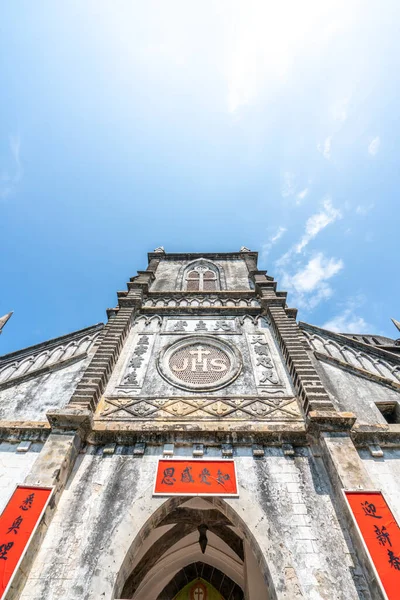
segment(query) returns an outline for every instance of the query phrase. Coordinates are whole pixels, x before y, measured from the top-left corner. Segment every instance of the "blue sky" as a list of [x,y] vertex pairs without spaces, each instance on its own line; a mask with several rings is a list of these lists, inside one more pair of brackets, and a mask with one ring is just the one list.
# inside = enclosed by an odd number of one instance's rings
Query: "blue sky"
[[188,1],[91,0],[65,2],[3,2],[0,17],[0,218],[1,276],[0,315],[15,310],[0,338],[1,354],[105,320],[105,307],[116,305],[116,293],[137,270],[147,267],[147,252],[162,244],[169,251],[236,251],[243,245],[260,252],[259,266],[269,271],[289,293],[289,305],[299,307],[299,319],[341,331],[373,332],[397,337],[389,317],[400,318],[398,303],[400,84],[399,5],[393,0],[364,3],[352,0],[270,2],[266,0]]

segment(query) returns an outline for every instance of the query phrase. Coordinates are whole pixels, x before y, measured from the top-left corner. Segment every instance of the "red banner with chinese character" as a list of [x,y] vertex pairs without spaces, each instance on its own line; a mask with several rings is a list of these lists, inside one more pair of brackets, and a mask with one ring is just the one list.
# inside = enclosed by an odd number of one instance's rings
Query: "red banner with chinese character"
[[22,556],[32,534],[49,499],[52,489],[45,488],[18,486],[9,501],[0,517],[0,599],[1,599]]
[[237,496],[237,485],[234,460],[212,460],[160,459],[158,463],[154,494],[171,495],[204,495]]
[[347,499],[381,582],[389,600],[398,600],[400,596],[400,529],[381,492],[354,492],[346,491],[345,495]]

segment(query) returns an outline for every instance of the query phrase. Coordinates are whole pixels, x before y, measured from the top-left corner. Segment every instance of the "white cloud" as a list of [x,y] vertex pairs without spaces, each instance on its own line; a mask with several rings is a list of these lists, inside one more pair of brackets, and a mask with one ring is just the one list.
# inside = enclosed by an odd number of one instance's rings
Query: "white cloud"
[[358,205],[356,208],[356,213],[360,215],[364,216],[370,212],[374,207],[374,203],[369,204],[371,205]]
[[281,189],[281,194],[283,198],[288,197],[294,194],[295,192],[295,185],[294,181],[296,176],[292,173],[287,171],[283,174],[283,181]]
[[335,208],[332,204],[331,199],[328,197],[322,202],[323,210],[313,215],[306,221],[305,232],[299,242],[290,249],[275,262],[278,268],[288,263],[289,260],[293,254],[301,254],[309,243],[313,239],[319,234],[319,232],[329,225],[342,217],[340,210]]
[[11,172],[8,170],[3,171],[0,176],[0,199],[6,199],[14,193],[19,182],[21,181],[23,172],[20,156],[20,151],[21,143],[20,136],[16,135],[17,136],[10,136],[9,141],[9,148],[11,156],[13,160],[14,166]]
[[371,156],[375,156],[378,152],[380,147],[380,137],[378,136],[371,141],[368,147],[368,151]]
[[286,271],[281,271],[281,280],[282,288],[292,293],[291,302],[300,308],[311,309],[318,305],[322,301],[331,297],[333,290],[327,282],[344,268],[344,264],[341,259],[327,258],[320,252],[310,259],[306,265],[301,267],[293,274]]
[[297,194],[296,199],[297,197],[296,204],[300,204],[302,200],[304,200],[308,194],[309,192],[309,188],[306,188]]
[[319,232],[329,225],[342,217],[341,211],[332,206],[331,198],[327,197],[323,202],[323,210],[313,215],[307,220],[304,234],[299,243],[295,247],[295,251],[297,254],[301,253],[311,240],[317,236]]
[[296,195],[295,202],[298,206],[303,199],[307,196],[309,192],[308,186],[297,193],[296,176],[293,172],[285,171],[282,176],[281,194],[283,198],[285,198]]
[[300,292],[312,292],[319,286],[321,282],[331,278],[343,268],[343,264],[342,260],[337,260],[333,258],[326,259],[322,253],[319,253],[309,261],[304,269],[296,273],[293,277],[293,285],[296,290]]
[[341,313],[337,315],[325,323],[324,323],[322,327],[331,331],[338,333],[367,333],[368,325],[364,318],[360,316],[354,314],[351,309],[346,309]]
[[328,136],[325,140],[323,144],[319,143],[317,147],[319,152],[328,160],[329,160],[331,156],[331,152],[332,136]]
[[324,323],[321,327],[337,333],[364,333],[373,331],[373,328],[358,312],[361,306],[365,305],[366,299],[362,294],[349,298],[342,306],[342,311]]
[[287,228],[280,226],[275,234],[276,235],[271,236],[268,241],[262,246],[262,258],[265,259],[270,251],[272,247],[284,234],[287,230]]

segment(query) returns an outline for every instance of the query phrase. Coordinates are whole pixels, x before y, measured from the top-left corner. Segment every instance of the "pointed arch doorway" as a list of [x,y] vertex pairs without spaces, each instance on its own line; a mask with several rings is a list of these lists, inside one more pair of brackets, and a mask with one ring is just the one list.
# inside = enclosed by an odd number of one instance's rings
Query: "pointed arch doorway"
[[217,569],[199,561],[181,569],[169,582],[159,595],[157,600],[171,599],[176,600],[241,600],[244,596],[242,589],[225,574]]
[[271,593],[271,581],[268,568],[255,540],[236,511],[221,498],[175,497],[169,499],[158,509],[144,526],[133,543],[119,573],[114,590],[114,598],[124,600],[274,600],[275,594]]

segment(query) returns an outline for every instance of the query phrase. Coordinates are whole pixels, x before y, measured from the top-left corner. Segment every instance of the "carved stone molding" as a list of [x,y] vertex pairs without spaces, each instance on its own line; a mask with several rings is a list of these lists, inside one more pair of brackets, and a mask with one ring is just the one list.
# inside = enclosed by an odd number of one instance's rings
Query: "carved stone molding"
[[104,398],[100,404],[95,418],[103,420],[167,420],[190,421],[194,419],[209,420],[221,419],[236,420],[265,420],[280,421],[303,420],[296,398],[284,396],[268,397],[251,396],[238,398],[216,397],[186,398],[188,397],[164,398]]
[[179,307],[183,308],[188,307],[246,307],[254,307],[259,308],[260,304],[258,300],[254,298],[245,298],[225,296],[219,296],[211,294],[205,294],[203,293],[198,295],[188,295],[157,297],[148,297],[144,300],[143,305],[144,309],[153,308],[162,308]]

